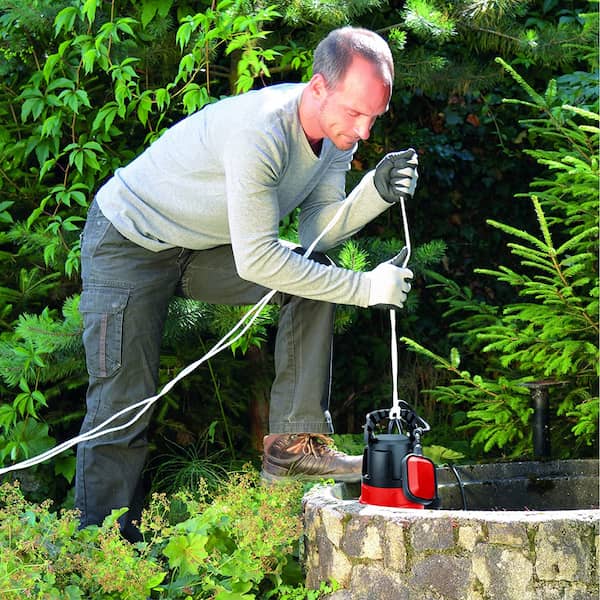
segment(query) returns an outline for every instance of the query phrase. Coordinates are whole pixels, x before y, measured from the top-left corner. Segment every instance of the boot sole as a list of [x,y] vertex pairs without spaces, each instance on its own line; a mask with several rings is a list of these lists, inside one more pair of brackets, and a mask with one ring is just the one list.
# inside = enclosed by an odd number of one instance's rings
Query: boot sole
[[276,475],[268,472],[263,469],[261,472],[261,478],[269,482],[283,481],[288,480],[295,480],[303,482],[325,482],[331,480],[342,483],[355,483],[361,481],[361,474],[332,474],[328,475],[322,474],[306,474],[300,473],[284,475]]

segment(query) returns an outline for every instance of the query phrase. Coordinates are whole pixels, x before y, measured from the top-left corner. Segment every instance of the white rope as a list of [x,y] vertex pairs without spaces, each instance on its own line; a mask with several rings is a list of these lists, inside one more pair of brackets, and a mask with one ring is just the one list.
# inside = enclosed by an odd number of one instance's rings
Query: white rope
[[[225,336],[205,355],[182,370],[177,376],[167,383],[159,393],[131,405],[119,411],[94,428],[86,432],[68,440],[41,454],[12,465],[0,469],[0,475],[16,470],[25,469],[50,459],[81,442],[91,440],[104,435],[125,429],[133,424],[159,399],[165,395],[182,379],[202,364],[214,356],[219,352],[235,343],[249,328],[276,291],[271,291],[262,298],[253,308],[249,310],[229,333]],[[106,429],[108,425],[119,418],[136,409],[140,409],[138,413],[131,419],[124,424]],[[248,319],[247,323],[237,335],[228,341],[228,338]]]
[[[390,313],[391,347],[392,386],[393,384],[392,397],[392,407],[389,413],[389,420],[400,419],[400,402],[398,394],[398,353],[396,327],[396,310],[391,308]],[[411,246],[405,202],[405,198],[402,194],[400,201],[404,232],[404,239],[407,252],[403,262],[402,267],[406,267],[410,258],[411,252]]]
[[392,393],[392,406],[389,417],[390,419],[399,418],[399,411],[398,413],[399,406],[398,383],[398,355],[396,329],[396,313],[395,309],[390,309],[391,348],[392,385],[393,386]]
[[[277,291],[272,289],[246,313],[242,317],[234,327],[206,354],[180,371],[173,379],[166,384],[159,393],[131,405],[119,411],[92,429],[66,441],[36,456],[0,469],[0,476],[12,471],[24,469],[46,461],[54,457],[81,442],[91,440],[104,435],[126,429],[140,419],[147,410],[157,401],[171,390],[178,382],[205,362],[240,339],[250,327]],[[330,221],[319,235],[311,244],[303,255],[308,258],[318,243],[334,226],[349,203],[341,202],[340,206]],[[140,409],[130,420],[123,424],[109,428],[106,427],[119,418],[136,409]],[[232,337],[239,328],[243,327],[236,336]]]
[[[131,405],[116,413],[94,428],[86,432],[59,444],[53,448],[36,456],[0,469],[0,476],[12,471],[24,469],[46,461],[54,457],[81,442],[90,440],[128,428],[143,416],[146,411],[156,402],[165,395],[182,379],[212,357],[233,344],[244,335],[277,291],[271,290],[249,310],[227,334],[206,354],[180,371],[173,379],[166,383],[159,393]],[[395,310],[390,310],[391,331],[392,345],[391,349],[393,390],[393,406],[390,412],[390,420],[397,411],[399,417],[399,403],[397,387],[398,373],[398,358],[396,330]],[[319,235],[311,244],[303,255],[308,258],[318,243],[334,226],[349,203],[343,201],[330,221]],[[405,242],[408,252],[403,265],[407,265],[410,254],[410,243],[404,198],[401,198],[401,206],[404,228]],[[109,428],[106,427],[122,416],[138,409],[139,410],[130,420],[123,424]],[[233,336],[240,329],[239,333]]]

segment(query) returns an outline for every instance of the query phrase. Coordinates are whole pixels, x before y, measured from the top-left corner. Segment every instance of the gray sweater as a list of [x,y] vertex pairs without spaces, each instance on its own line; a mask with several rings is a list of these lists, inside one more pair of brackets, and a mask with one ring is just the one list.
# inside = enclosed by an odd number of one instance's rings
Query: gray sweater
[[136,159],[116,172],[98,191],[97,201],[103,213],[122,235],[143,247],[155,252],[174,247],[200,250],[231,243],[238,273],[242,278],[285,293],[337,303],[368,306],[369,280],[364,274],[335,267],[328,267],[294,253],[278,239],[279,224],[282,218],[299,206],[299,235],[302,246],[306,248],[328,224],[342,202],[346,208],[333,229],[324,236],[315,250],[325,251],[352,235],[390,206],[380,197],[373,184],[372,172],[367,173],[358,186],[346,198],[345,179],[354,151],[341,151],[325,138],[319,157],[314,154],[299,123],[298,104],[305,84],[281,84],[221,100],[182,120],[168,130]]

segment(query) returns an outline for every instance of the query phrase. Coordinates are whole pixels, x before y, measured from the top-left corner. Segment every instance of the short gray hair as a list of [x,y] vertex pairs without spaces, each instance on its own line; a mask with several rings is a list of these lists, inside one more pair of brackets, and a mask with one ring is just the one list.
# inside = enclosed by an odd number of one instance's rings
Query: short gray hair
[[332,31],[319,43],[314,52],[313,67],[313,74],[321,74],[324,78],[328,88],[333,88],[343,79],[353,58],[357,55],[372,63],[378,71],[382,80],[387,82],[392,87],[394,76],[394,66],[391,51],[386,41],[376,33],[368,29],[346,26]]

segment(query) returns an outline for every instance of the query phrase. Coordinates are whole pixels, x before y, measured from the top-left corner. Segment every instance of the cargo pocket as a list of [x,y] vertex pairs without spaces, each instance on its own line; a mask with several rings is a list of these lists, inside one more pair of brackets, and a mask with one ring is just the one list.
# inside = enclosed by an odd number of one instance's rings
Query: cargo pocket
[[84,322],[83,343],[85,348],[87,369],[90,376],[107,378],[114,375],[121,365],[122,357],[123,318],[129,295],[127,290],[111,288],[93,288],[82,292],[79,308]]

